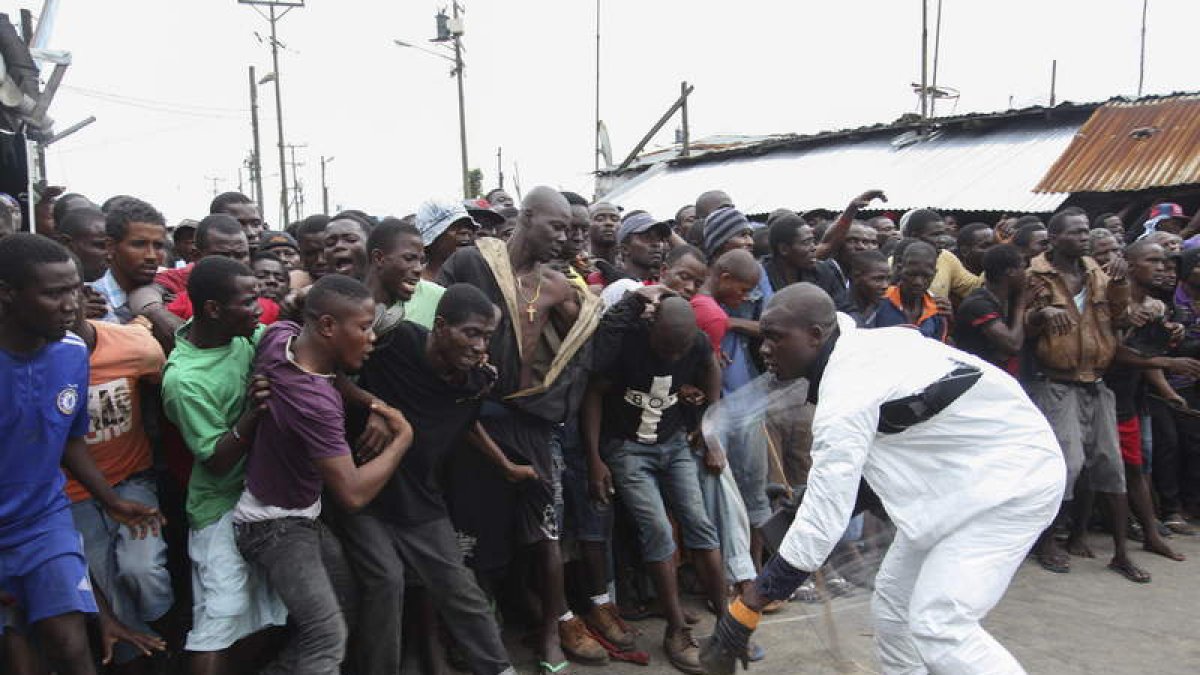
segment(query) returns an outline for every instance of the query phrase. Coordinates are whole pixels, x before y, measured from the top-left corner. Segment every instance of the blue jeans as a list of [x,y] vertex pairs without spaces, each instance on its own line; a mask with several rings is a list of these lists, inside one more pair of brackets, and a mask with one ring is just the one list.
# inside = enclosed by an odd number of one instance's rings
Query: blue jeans
[[606,459],[612,473],[614,485],[636,522],[644,559],[650,563],[668,560],[674,555],[676,549],[664,499],[670,502],[671,512],[679,524],[684,547],[697,550],[714,550],[720,548],[717,532],[707,515],[700,489],[697,467],[684,434],[680,433],[659,444],[647,445],[632,441],[626,441],[612,450]]
[[[84,542],[84,552],[93,579],[108,599],[116,617],[129,627],[142,632],[152,632],[147,623],[161,618],[174,603],[170,574],[167,569],[167,546],[161,535],[148,534],[144,539],[133,539],[128,529],[112,519],[94,499],[85,499],[71,505],[71,517]],[[119,497],[154,507],[158,506],[157,488],[152,472],[146,471],[131,476],[112,487]],[[116,660],[123,663],[137,656],[135,649],[123,643],[118,643],[115,653]]]

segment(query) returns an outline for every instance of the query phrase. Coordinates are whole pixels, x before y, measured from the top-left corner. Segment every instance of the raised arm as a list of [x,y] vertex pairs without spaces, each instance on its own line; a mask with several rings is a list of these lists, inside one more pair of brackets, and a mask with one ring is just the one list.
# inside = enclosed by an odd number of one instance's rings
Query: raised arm
[[815,255],[819,259],[825,259],[836,256],[841,250],[850,227],[857,213],[868,206],[875,198],[886,202],[887,198],[882,190],[870,190],[854,198],[826,233],[821,243],[817,246]]

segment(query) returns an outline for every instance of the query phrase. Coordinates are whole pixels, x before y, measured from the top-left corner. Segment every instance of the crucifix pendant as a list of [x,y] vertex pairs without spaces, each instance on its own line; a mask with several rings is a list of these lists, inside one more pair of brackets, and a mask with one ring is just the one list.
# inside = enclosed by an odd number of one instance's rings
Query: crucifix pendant
[[536,306],[532,303],[528,303],[525,311],[527,314],[529,323],[534,323],[535,318],[537,311]]

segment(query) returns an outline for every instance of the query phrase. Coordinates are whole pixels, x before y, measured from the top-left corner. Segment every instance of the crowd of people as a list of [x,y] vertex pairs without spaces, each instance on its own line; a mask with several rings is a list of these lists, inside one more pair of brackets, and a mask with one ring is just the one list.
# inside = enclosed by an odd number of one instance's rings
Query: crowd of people
[[[1178,561],[1169,539],[1193,534],[1200,501],[1200,221],[1167,202],[1144,214],[1090,214],[1078,208],[962,224],[929,208],[883,214],[884,192],[865,191],[838,214],[780,209],[752,221],[723,190],[709,190],[667,219],[626,206],[538,186],[517,201],[500,188],[476,200],[430,200],[402,219],[349,210],[268,229],[258,205],[240,192],[217,195],[205,217],[170,226],[154,205],[124,194],[97,204],[77,193],[40,203],[29,234],[13,209],[0,215],[0,379],[8,399],[0,428],[0,647],[6,671],[17,674],[119,672],[399,674],[405,658],[418,658],[423,672],[514,673],[501,629],[521,630],[543,673],[563,673],[576,664],[664,659],[683,673],[703,673],[695,606],[719,615],[748,592],[781,543],[767,535],[772,517],[804,490],[814,466],[814,391],[781,398],[781,347],[764,315],[774,297],[801,314],[825,297],[851,331],[902,326],[997,366],[1011,376],[1011,401],[1027,396],[1052,430],[1067,470],[1057,517],[1028,552],[1044,570],[1061,574],[1095,556],[1086,535],[1099,527],[1114,539],[1109,568],[1131,582],[1151,582],[1127,543]],[[896,532],[885,508],[858,509],[816,560],[822,575],[754,606],[766,612],[874,587],[859,562]],[[636,623],[650,615],[666,619],[660,650],[651,655]],[[766,650],[750,641],[743,656],[759,661]],[[873,355],[898,364],[911,354]]]

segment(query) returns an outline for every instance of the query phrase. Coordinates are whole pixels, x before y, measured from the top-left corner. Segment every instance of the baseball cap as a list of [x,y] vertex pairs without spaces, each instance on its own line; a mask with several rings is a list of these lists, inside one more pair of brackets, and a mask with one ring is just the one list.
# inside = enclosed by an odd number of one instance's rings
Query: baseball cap
[[298,251],[298,246],[294,238],[286,232],[264,232],[260,238],[259,251],[265,251],[278,248],[289,247]]
[[432,243],[454,223],[464,219],[469,220],[477,230],[479,225],[473,220],[461,201],[453,200],[430,200],[421,204],[416,213],[416,225],[421,234],[423,245],[428,246]]
[[627,217],[622,221],[617,233],[617,242],[622,244],[630,235],[644,233],[653,229],[658,229],[662,237],[670,237],[671,229],[668,223],[656,220],[653,216],[646,212],[636,212]]
[[1151,214],[1151,218],[1172,218],[1189,219],[1190,217],[1185,214],[1182,208],[1179,204],[1175,203],[1164,202],[1155,206]]
[[493,210],[490,206],[486,206],[487,202],[484,200],[475,199],[477,200],[464,200],[463,205],[470,217],[478,224],[482,226],[486,226],[494,229],[499,227],[505,222],[506,218],[498,212]]

